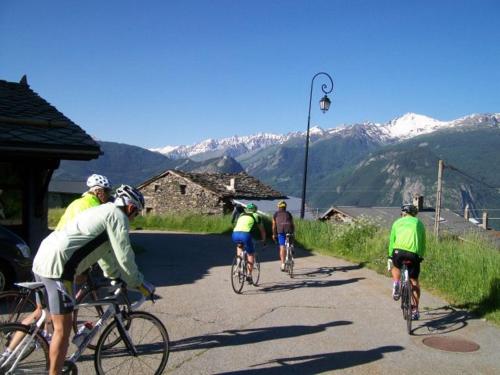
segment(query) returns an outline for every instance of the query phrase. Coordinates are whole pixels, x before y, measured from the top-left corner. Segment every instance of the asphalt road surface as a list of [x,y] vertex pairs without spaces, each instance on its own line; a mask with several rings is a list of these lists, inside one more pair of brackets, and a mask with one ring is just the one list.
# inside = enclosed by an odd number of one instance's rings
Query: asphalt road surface
[[[170,335],[171,351],[166,373],[179,374],[314,374],[319,373],[366,374],[500,374],[500,329],[480,319],[475,319],[465,312],[450,307],[447,303],[424,290],[421,303],[421,320],[414,323],[413,335],[407,335],[399,304],[391,299],[391,280],[372,271],[339,259],[311,254],[297,248],[296,261],[296,277],[292,279],[280,271],[275,247],[270,245],[261,252],[261,278],[259,287],[245,286],[240,296],[231,289],[230,266],[234,251],[229,236],[136,231],[131,239],[147,250],[137,256],[138,263],[146,278],[157,286],[162,299],[145,307],[163,321]],[[437,349],[425,343],[434,339],[441,340],[440,347],[456,350],[470,348],[464,344],[479,344],[479,349],[472,352],[459,352]],[[79,364],[80,373],[94,373],[88,362]]]

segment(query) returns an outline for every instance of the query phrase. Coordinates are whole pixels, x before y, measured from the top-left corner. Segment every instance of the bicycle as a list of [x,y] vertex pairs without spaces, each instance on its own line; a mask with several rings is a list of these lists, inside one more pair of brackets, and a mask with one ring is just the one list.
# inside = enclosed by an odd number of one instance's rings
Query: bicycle
[[407,330],[408,334],[411,334],[412,320],[412,301],[413,297],[412,286],[409,275],[408,267],[413,263],[409,260],[403,260],[401,270],[400,286],[401,288],[401,308],[403,313],[403,317],[407,324]]
[[[231,268],[231,284],[233,289],[235,293],[240,294],[246,281],[249,275],[248,268],[248,254],[242,242],[238,242],[237,245],[238,251],[240,255],[236,255],[233,260]],[[252,284],[257,287],[260,277],[260,264],[258,260],[257,251],[254,254],[254,260],[252,276]]]
[[293,279],[294,257],[293,259],[294,251],[293,238],[293,234],[289,233],[286,234],[285,247],[286,252],[285,255],[285,259],[284,268],[285,272],[287,272],[291,279],[292,277]]
[[[8,323],[21,322],[36,309],[35,290],[27,288],[19,288],[21,289],[2,292],[0,294],[0,323]],[[81,286],[75,296],[77,304],[84,302],[92,302],[98,300],[98,292],[99,286],[90,274],[96,269],[93,265],[87,272],[87,276],[86,280]],[[103,311],[102,306],[92,306],[84,307],[82,306],[79,310],[75,310],[73,314],[73,331],[76,333],[82,322],[89,321],[96,321],[102,315]],[[88,347],[95,351],[95,343],[91,343]]]
[[[63,374],[78,374],[76,363],[88,345],[105,326],[96,346],[94,360],[94,366],[97,374],[121,373],[132,369],[136,372],[141,374],[161,374],[166,366],[169,354],[169,340],[167,331],[161,321],[153,315],[136,309],[144,303],[145,297],[131,305],[127,299],[125,305],[120,304],[119,299],[126,296],[126,283],[120,283],[114,291],[112,296],[94,302],[78,304],[76,308],[91,306],[107,307],[100,318],[78,344],[77,349],[65,362]],[[0,374],[37,373],[45,373],[49,367],[49,346],[46,340],[40,333],[48,312],[44,309],[40,318],[34,323],[30,325],[25,325],[18,323],[11,323],[0,325],[0,349],[5,353],[0,358]],[[24,336],[17,346],[9,353],[4,350],[16,332],[21,332]],[[17,284],[23,287],[33,290],[40,295],[43,288],[43,283],[34,282]],[[107,321],[112,318],[112,322],[106,326]],[[150,295],[153,303],[154,296]]]

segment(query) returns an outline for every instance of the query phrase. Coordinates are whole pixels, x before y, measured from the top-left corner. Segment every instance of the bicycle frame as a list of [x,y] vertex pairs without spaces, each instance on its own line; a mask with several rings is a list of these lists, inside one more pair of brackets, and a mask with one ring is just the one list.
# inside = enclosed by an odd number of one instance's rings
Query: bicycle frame
[[[113,296],[107,300],[89,303],[83,303],[76,306],[76,307],[99,306],[109,305],[100,318],[94,325],[92,329],[85,337],[81,344],[77,348],[77,350],[65,361],[76,363],[88,345],[106,324],[109,319],[113,316],[116,322],[118,330],[128,349],[132,351],[134,355],[137,355],[137,351],[133,344],[131,339],[125,327],[120,309],[116,303],[117,298],[122,294],[122,287],[120,286],[115,291]],[[144,295],[139,301],[130,306],[131,311],[137,309],[145,300]]]

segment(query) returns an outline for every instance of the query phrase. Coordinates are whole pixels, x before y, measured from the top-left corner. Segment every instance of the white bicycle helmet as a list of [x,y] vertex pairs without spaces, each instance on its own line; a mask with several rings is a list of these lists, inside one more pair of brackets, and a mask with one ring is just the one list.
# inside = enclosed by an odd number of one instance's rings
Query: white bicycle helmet
[[111,189],[111,186],[107,177],[101,175],[95,174],[90,175],[87,180],[87,185],[89,188],[96,187],[100,187],[106,189]]
[[138,210],[143,210],[145,203],[144,198],[141,192],[134,188],[128,185],[122,185],[116,189],[115,196],[115,204],[118,206],[125,206],[131,204],[135,206]]

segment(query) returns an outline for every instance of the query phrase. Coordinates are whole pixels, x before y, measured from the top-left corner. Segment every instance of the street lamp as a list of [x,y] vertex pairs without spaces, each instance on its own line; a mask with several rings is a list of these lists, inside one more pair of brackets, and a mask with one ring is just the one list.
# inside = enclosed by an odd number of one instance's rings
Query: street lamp
[[315,78],[321,75],[325,76],[329,79],[330,83],[330,89],[327,91],[328,85],[323,83],[321,87],[324,95],[320,101],[320,109],[325,113],[329,109],[331,102],[327,95],[332,92],[333,88],[333,81],[330,75],[323,72],[319,72],[312,77],[311,83],[309,103],[308,117],[306,138],[305,153],[305,157],[303,179],[300,218],[303,219],[305,210],[306,188],[307,179],[308,157],[309,148],[310,128],[310,121],[311,109],[313,86]]

